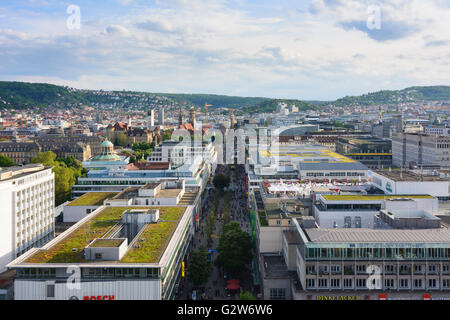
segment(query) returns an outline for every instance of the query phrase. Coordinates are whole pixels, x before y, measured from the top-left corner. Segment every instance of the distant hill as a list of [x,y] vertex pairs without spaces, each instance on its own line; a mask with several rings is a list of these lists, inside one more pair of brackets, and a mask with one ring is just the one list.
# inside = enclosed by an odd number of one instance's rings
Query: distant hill
[[48,84],[35,84],[19,82],[8,82],[0,81],[0,107],[24,109],[25,108],[36,106],[47,106],[59,102],[66,105],[70,105],[88,103],[84,96],[79,92],[71,90],[65,87]]
[[268,98],[256,97],[241,97],[220,95],[202,94],[177,94],[155,93],[127,91],[80,90],[56,85],[35,83],[12,82],[0,81],[0,107],[23,109],[31,107],[39,107],[56,106],[69,108],[74,106],[85,105],[111,105],[117,107],[126,107],[131,105],[136,106],[147,107],[151,104],[163,100],[164,102],[189,107],[194,106],[198,108],[203,108],[206,103],[210,104],[216,107],[227,108],[234,108],[238,109],[244,107],[253,106],[269,99]]
[[193,106],[202,110],[206,102],[216,107],[237,109],[242,113],[274,112],[279,102],[297,106],[301,110],[316,110],[325,105],[329,106],[342,107],[358,105],[387,104],[395,104],[408,102],[431,101],[450,101],[450,86],[413,87],[401,90],[391,91],[381,91],[353,97],[345,97],[332,102],[291,100],[285,99],[274,99],[259,97],[243,97],[207,94],[177,94],[124,91],[82,90],[49,84],[16,82],[0,81],[0,108],[9,108],[24,109],[34,107],[48,107],[69,108],[82,105],[89,105],[94,107],[105,106],[115,108],[127,108],[146,109],[150,106],[171,105],[189,107]]
[[443,101],[450,100],[450,86],[429,86],[427,87],[412,87],[401,90],[394,90],[390,91],[388,90],[365,94],[360,96],[344,97],[333,102],[329,102],[328,105],[332,105],[337,107],[341,107],[357,105],[389,104],[395,104],[411,102],[432,101]]

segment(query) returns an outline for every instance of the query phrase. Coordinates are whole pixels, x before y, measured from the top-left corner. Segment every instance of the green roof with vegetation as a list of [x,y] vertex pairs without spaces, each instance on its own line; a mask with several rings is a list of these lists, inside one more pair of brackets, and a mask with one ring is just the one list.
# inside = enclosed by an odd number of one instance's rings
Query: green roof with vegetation
[[432,196],[428,195],[324,195],[322,196],[325,200],[332,201],[374,201],[379,200],[402,199],[406,199],[404,198],[413,199],[429,199],[433,198]]
[[87,193],[82,196],[79,198],[74,200],[67,205],[69,206],[101,206],[106,199],[109,199],[117,195],[119,193],[98,193],[90,192],[92,193]]
[[186,208],[182,207],[107,207],[90,220],[79,227],[64,239],[48,249],[39,251],[24,262],[29,263],[84,263],[89,262],[84,259],[83,249],[89,244],[90,240],[101,238],[114,226],[120,222],[123,213],[129,209],[158,209],[160,212],[160,219],[158,223],[154,224],[149,224],[141,236],[145,241],[141,244],[141,249],[130,249],[120,262],[123,263],[157,263],[170,240]]
[[258,211],[258,214],[261,226],[263,227],[268,226],[268,224],[266,216],[264,211]]

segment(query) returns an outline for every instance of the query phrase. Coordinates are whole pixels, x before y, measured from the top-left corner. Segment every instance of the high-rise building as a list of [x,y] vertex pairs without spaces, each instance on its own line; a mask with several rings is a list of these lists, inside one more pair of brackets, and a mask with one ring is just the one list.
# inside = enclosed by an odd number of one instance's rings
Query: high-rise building
[[147,124],[147,128],[149,129],[153,127],[154,127],[154,123],[155,115],[154,109],[152,109],[148,111]]
[[29,165],[22,167],[16,167],[0,170],[0,199],[2,206],[2,211],[0,227],[0,272],[2,272],[7,264],[23,254],[31,248],[41,246],[53,239],[54,235],[55,202],[54,197],[54,174],[51,167],[45,167],[41,165]]
[[163,126],[165,123],[165,111],[163,107],[162,107],[159,112],[159,116],[158,121],[160,126]]

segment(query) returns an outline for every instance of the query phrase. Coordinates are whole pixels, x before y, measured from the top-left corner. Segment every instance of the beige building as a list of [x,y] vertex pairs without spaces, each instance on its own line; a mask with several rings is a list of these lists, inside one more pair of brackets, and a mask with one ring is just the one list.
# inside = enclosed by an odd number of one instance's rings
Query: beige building
[[32,159],[37,156],[40,151],[41,153],[41,147],[38,143],[34,142],[28,142],[6,141],[2,141],[0,144],[0,154],[9,157],[16,165],[30,164]]

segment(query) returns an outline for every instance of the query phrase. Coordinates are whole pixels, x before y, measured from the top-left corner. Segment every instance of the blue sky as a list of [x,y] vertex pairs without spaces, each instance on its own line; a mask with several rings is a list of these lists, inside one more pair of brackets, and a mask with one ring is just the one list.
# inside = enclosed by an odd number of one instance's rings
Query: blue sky
[[[383,89],[399,89],[415,85],[450,85],[450,2],[446,0],[402,0],[380,1],[358,0],[313,0],[305,1],[277,0],[106,0],[100,1],[0,0],[0,80],[8,80],[52,83],[90,89],[125,89],[155,92],[202,93],[293,98],[312,100],[329,100],[348,95],[356,95]],[[67,8],[72,4],[80,8],[81,29],[69,29]],[[380,29],[369,28],[367,21],[375,17],[374,12],[379,13]]]

